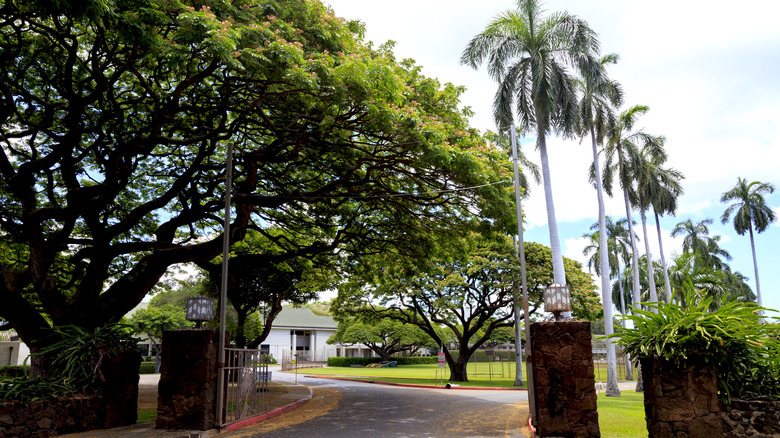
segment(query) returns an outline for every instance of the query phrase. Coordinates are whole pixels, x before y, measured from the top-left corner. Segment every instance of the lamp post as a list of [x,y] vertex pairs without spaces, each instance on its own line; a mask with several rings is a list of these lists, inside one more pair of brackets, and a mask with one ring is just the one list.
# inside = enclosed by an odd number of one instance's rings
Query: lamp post
[[229,141],[227,145],[225,206],[223,232],[223,253],[219,307],[219,320],[217,374],[217,401],[216,426],[221,428],[223,420],[223,411],[222,406],[224,402],[225,374],[224,370],[225,366],[225,351],[226,341],[225,337],[226,325],[226,310],[227,290],[228,264],[230,240],[230,213],[232,186],[232,172],[233,144]]
[[213,318],[213,299],[205,296],[195,296],[187,299],[186,312],[186,320],[196,322],[196,328],[200,329],[203,321],[211,321]]
[[550,312],[554,314],[554,321],[562,321],[561,313],[571,311],[571,303],[569,290],[568,286],[564,285],[553,284],[544,289],[544,308],[545,312]]
[[[526,369],[527,375],[528,398],[529,404],[529,426],[532,427],[537,415],[536,408],[536,397],[534,384],[532,350],[532,339],[530,330],[529,309],[527,286],[527,278],[522,219],[522,213],[520,189],[519,184],[519,166],[515,126],[513,123],[510,127],[511,142],[513,157],[514,179],[518,233],[518,240],[515,247],[516,251],[516,256],[519,258],[521,267],[521,284],[523,300],[523,319],[525,324],[527,365]],[[514,310],[515,316],[515,323],[518,324],[519,310],[515,302]]]

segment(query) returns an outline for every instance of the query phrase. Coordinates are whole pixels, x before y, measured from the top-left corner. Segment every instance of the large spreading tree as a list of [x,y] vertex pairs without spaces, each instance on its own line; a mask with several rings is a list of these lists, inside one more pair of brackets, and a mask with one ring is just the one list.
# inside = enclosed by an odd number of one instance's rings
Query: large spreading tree
[[[502,327],[510,327],[521,322],[513,319],[512,307],[516,290],[514,282],[520,269],[511,240],[504,236],[485,237],[473,234],[441,243],[439,254],[420,264],[405,258],[378,257],[368,261],[341,289],[332,310],[338,315],[347,315],[359,312],[396,319],[402,322],[416,325],[442,346],[450,371],[450,381],[468,381],[466,366],[472,354],[492,338],[493,332]],[[536,243],[527,243],[525,247],[529,296],[532,314],[541,305],[543,290],[553,282],[552,254],[549,248]],[[574,316],[589,319],[597,318],[602,313],[599,299],[591,277],[583,272],[579,263],[565,259],[565,266],[571,292]],[[442,337],[443,330],[452,334],[455,350],[451,349],[448,340]]]
[[3,2],[0,12],[0,239],[1,250],[0,315],[35,352],[42,348],[48,327],[73,324],[90,328],[117,321],[143,298],[172,264],[212,260],[221,251],[227,145],[235,147],[233,219],[228,233],[233,242],[241,240],[249,228],[265,234],[268,226],[283,230],[291,240],[283,252],[256,255],[255,263],[270,263],[338,251],[343,259],[353,254],[390,252],[412,254],[428,249],[439,231],[465,225],[472,217],[494,218],[500,226],[510,209],[510,193],[491,184],[508,179],[503,154],[486,147],[483,138],[467,125],[467,111],[458,107],[461,89],[423,76],[413,61],[396,61],[389,46],[374,49],[361,42],[362,25],[340,19],[319,2],[309,0],[208,2],[193,1],[41,2],[24,0]]

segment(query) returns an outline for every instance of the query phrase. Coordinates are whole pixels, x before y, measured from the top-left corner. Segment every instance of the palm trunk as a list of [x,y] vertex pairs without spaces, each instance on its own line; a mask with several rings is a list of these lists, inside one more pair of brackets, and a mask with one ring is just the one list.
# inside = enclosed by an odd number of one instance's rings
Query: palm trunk
[[623,192],[630,239],[632,248],[632,294],[634,306],[639,308],[641,300],[639,279],[638,260],[638,253],[635,239],[636,235],[633,228],[633,222],[631,214],[629,199],[627,190],[625,188]]
[[659,217],[657,211],[653,206],[653,210],[655,218],[658,237],[660,256],[664,278],[666,298],[665,302],[670,303],[671,301],[671,287],[663,248],[661,231]]
[[762,301],[760,289],[759,278],[759,274],[756,255],[753,228],[752,230],[752,223],[749,228],[749,234],[750,238],[752,255],[753,259],[754,267],[754,272],[756,284],[756,288],[757,302],[758,306],[762,306]]
[[[595,133],[591,126],[592,151],[594,162],[599,215],[599,248],[602,297],[604,313],[605,334],[609,336],[613,334],[613,307],[610,283],[609,254],[607,239],[606,223],[602,184]],[[616,353],[613,341],[608,338],[606,344],[608,381],[606,391],[606,396],[620,397],[620,391],[618,386]]]
[[[620,297],[621,313],[624,317],[626,314],[626,309],[624,291],[622,280],[622,273],[620,267],[620,260],[616,257],[618,265],[618,281]],[[630,355],[627,353],[625,353],[626,369],[626,380],[634,380],[633,368],[631,362]],[[624,330],[626,326],[626,322],[624,319],[621,323]]]
[[[751,248],[754,266],[754,270],[756,285],[756,289],[757,303],[760,308],[762,305],[762,299],[760,289],[758,268],[756,255],[754,239],[754,235],[751,222],[749,229],[750,240],[751,244]],[[764,315],[764,311],[760,311],[760,315]],[[765,319],[761,318],[760,320],[763,324],[764,320]]]
[[[646,214],[644,208],[640,208],[640,214],[642,221],[643,233],[645,244],[646,253],[648,270],[648,280],[650,296],[650,302],[658,302],[657,295],[655,285],[654,273],[652,261],[652,255],[650,251],[646,223]],[[641,199],[639,204],[642,204]]]
[[[537,140],[540,153],[544,188],[545,192],[545,199],[552,257],[553,271],[553,280],[555,284],[566,285],[566,279],[560,242],[555,213],[551,183],[551,179],[549,167],[549,161],[547,152],[545,134],[541,127],[538,131],[538,136]],[[568,311],[566,316],[571,316]]]

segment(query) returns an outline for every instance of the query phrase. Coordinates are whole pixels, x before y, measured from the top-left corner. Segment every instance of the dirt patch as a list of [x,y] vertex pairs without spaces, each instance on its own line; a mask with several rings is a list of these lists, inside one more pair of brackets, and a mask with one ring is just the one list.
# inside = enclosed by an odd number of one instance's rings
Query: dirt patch
[[302,406],[287,413],[258,424],[224,436],[233,438],[250,437],[255,436],[260,433],[267,433],[279,429],[288,427],[308,421],[326,414],[337,407],[341,399],[341,393],[335,389],[314,387],[311,400]]

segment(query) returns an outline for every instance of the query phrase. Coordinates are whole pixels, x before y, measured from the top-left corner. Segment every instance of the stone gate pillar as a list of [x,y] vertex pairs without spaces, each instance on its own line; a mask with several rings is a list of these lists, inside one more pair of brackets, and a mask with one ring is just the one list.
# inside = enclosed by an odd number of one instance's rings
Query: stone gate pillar
[[182,429],[207,430],[215,427],[216,413],[217,362],[219,337],[217,330],[188,329],[167,331],[163,335],[161,355],[162,359],[161,376],[158,388],[158,416],[156,422],[156,429]]
[[712,438],[724,436],[717,393],[717,381],[713,372],[702,360],[698,361],[694,355],[688,355],[692,363],[683,367],[657,357],[640,359],[644,385],[644,401],[647,426],[650,437],[660,438],[684,436],[694,438]]
[[591,340],[590,323],[576,321],[558,322],[546,321],[531,324],[534,387],[536,396],[537,422],[537,433],[543,437],[600,437]]

